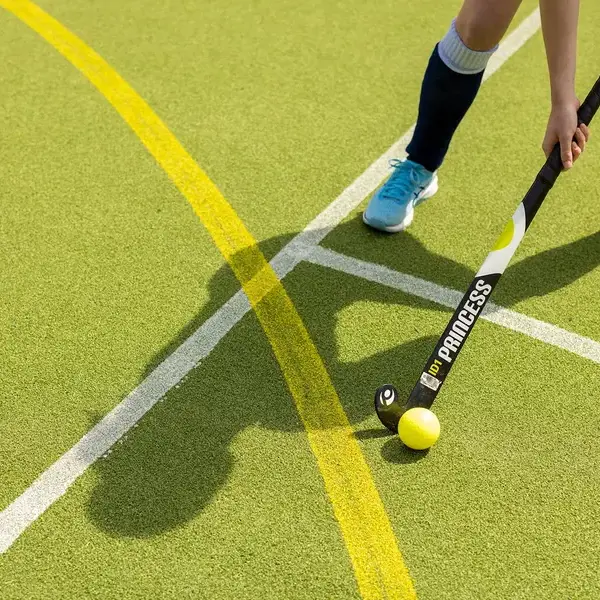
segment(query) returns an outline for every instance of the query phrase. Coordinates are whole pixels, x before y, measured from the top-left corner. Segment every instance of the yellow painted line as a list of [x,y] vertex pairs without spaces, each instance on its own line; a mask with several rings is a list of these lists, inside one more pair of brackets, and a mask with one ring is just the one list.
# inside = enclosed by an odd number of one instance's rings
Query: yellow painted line
[[88,78],[124,119],[189,202],[240,281],[272,347],[305,427],[351,559],[360,592],[364,599],[414,599],[416,595],[387,516],[367,466],[322,360],[290,298],[253,238],[222,194],[143,99],[93,50],[53,18],[28,0],[0,0],[0,5],[15,15],[40,35]]

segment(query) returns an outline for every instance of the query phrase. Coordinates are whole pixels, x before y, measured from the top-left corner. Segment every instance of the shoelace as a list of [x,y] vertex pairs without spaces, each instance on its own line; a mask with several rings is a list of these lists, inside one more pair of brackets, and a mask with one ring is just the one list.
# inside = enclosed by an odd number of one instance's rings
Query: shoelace
[[408,177],[401,176],[399,169],[404,162],[400,159],[393,159],[388,162],[393,169],[394,167],[394,172],[388,180],[385,186],[385,196],[397,202],[404,202],[407,196],[411,195],[413,187],[418,184],[413,171],[408,172]]

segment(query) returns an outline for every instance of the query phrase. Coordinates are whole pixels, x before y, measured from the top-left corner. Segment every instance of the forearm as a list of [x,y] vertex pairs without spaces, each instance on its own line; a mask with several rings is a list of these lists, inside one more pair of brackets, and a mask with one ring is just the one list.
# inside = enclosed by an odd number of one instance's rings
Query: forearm
[[579,0],[539,0],[543,34],[546,50],[550,81],[552,104],[571,102],[575,97],[575,81],[577,42],[577,31],[579,12]]

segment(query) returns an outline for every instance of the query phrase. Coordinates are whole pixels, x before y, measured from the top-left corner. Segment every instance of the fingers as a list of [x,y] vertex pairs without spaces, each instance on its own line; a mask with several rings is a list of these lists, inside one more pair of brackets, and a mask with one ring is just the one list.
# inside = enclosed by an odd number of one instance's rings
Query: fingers
[[575,162],[579,157],[582,151],[580,147],[574,142],[572,142],[572,152],[573,162]]
[[582,123],[575,131],[574,135],[570,136],[564,134],[559,136],[549,128],[547,131],[542,144],[542,148],[547,158],[550,155],[557,141],[560,141],[561,159],[564,169],[570,169],[585,149],[588,140],[590,136],[590,132],[588,127]]
[[589,138],[589,129],[582,123],[577,129],[575,133],[575,140],[572,144],[573,161],[577,160],[581,154],[585,149],[585,145]]
[[560,139],[561,159],[565,169],[570,169],[573,164],[573,148],[575,144],[570,137],[562,136]]
[[579,127],[583,133],[585,137],[585,142],[589,141],[590,133],[589,129],[586,124],[581,123]]

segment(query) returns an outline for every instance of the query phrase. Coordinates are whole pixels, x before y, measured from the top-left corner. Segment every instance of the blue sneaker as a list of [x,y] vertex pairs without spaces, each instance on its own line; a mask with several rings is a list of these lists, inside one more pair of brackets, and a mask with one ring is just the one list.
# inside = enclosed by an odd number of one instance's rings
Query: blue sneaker
[[432,173],[420,165],[407,159],[403,160],[395,159],[389,162],[394,169],[393,173],[387,181],[375,194],[370,201],[363,215],[363,221],[368,225],[376,229],[388,232],[398,232],[404,230],[411,224],[414,214],[414,207],[435,194],[438,189],[438,180],[436,172]]

